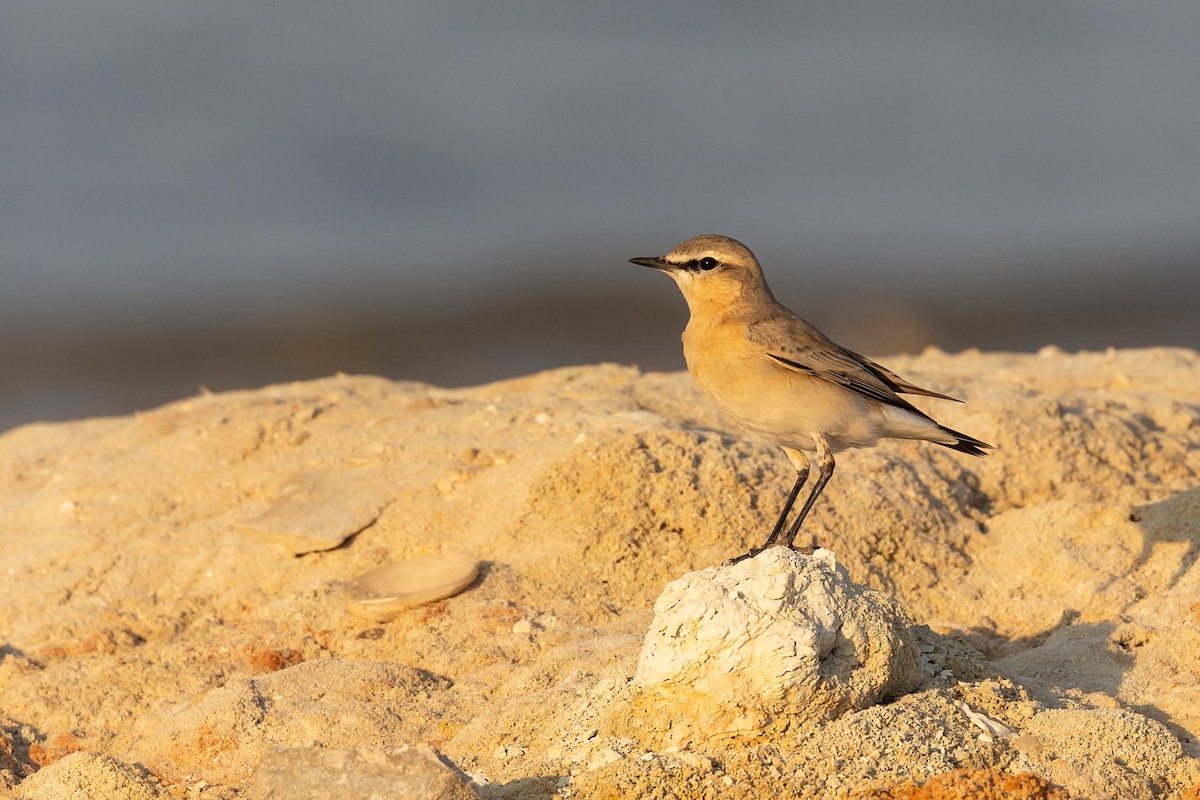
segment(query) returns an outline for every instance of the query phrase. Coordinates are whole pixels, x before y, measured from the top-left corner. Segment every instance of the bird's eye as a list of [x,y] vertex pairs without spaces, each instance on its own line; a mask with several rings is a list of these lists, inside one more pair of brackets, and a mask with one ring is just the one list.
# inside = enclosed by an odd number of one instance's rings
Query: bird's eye
[[710,271],[718,266],[718,262],[715,258],[709,257],[705,257],[698,262],[698,265],[701,270]]

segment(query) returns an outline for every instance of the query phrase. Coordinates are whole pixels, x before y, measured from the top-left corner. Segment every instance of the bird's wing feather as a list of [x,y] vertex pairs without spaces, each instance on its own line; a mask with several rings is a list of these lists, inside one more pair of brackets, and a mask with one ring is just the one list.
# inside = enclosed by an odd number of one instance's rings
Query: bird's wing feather
[[767,355],[782,367],[843,386],[864,396],[905,410],[927,419],[927,415],[899,396],[901,392],[947,399],[955,399],[916,386],[860,355],[838,345],[806,322],[788,312],[787,316],[777,316],[749,326],[748,333],[750,340],[763,346]]
[[867,368],[874,372],[897,392],[931,397],[958,402],[963,402],[957,398],[923,388],[909,382],[882,366],[862,356],[858,356]]
[[851,362],[831,359],[831,353],[810,351],[790,352],[788,357],[771,351],[766,354],[777,363],[791,370],[840,385],[864,396],[904,410],[924,418],[928,416],[902,398],[870,372],[860,367],[856,368]]

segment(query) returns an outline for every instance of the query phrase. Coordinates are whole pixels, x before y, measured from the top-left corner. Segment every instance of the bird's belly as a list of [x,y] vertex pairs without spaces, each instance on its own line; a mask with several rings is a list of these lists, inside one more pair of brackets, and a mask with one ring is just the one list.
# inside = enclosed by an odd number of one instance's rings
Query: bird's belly
[[777,366],[764,355],[755,353],[743,358],[687,358],[689,370],[699,386],[724,412],[745,429],[777,445],[812,452],[815,448],[815,437],[824,437],[833,450],[874,445],[879,436],[874,403],[846,388],[819,378],[806,376]]

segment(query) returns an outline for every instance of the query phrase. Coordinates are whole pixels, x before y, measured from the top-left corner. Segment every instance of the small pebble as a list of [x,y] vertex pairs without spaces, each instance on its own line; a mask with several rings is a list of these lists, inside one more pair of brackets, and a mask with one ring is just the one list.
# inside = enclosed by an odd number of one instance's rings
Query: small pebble
[[1037,738],[1028,734],[1022,734],[1011,740],[1011,744],[1016,751],[1036,757],[1041,755],[1043,751],[1043,746],[1041,741]]
[[498,746],[492,753],[493,758],[500,760],[505,760],[517,757],[523,756],[526,750],[522,745],[515,744],[503,744]]
[[709,772],[713,772],[713,762],[705,756],[692,752],[680,752],[677,756],[678,760],[699,771]]
[[593,771],[612,763],[621,759],[621,754],[614,750],[609,748],[604,748],[595,752],[587,765],[588,771]]

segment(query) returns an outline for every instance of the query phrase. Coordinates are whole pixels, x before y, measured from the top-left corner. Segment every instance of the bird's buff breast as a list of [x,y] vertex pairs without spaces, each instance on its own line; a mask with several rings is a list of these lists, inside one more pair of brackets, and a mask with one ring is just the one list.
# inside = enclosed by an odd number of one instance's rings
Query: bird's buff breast
[[683,334],[684,353],[689,371],[700,388],[723,411],[744,428],[775,444],[811,452],[815,449],[814,437],[820,435],[830,439],[835,449],[873,444],[877,439],[877,432],[871,422],[871,409],[855,395],[823,380],[799,374],[776,363],[759,346],[748,341],[739,326],[699,327],[689,325]]

